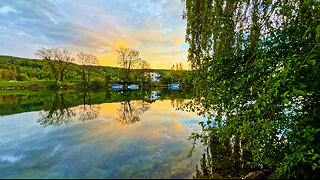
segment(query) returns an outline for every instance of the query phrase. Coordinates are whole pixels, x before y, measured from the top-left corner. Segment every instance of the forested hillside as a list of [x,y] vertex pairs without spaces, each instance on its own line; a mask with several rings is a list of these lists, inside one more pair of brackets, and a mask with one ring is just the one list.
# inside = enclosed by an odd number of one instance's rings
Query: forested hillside
[[[105,84],[120,83],[120,82],[141,84],[144,83],[151,83],[149,79],[142,78],[146,72],[155,71],[160,74],[160,83],[165,84],[176,82],[183,84],[190,84],[189,73],[188,71],[178,70],[154,69],[140,70],[142,69],[133,69],[130,75],[129,80],[125,75],[123,68],[106,66],[89,66],[94,69],[92,69],[92,84],[98,85]],[[54,80],[52,73],[48,67],[46,62],[38,59],[32,59],[0,55],[0,83],[2,80],[2,84],[5,84],[5,81],[43,81],[41,80],[50,81]],[[82,66],[71,62],[72,66],[71,70],[65,75],[64,80],[68,82],[76,82],[80,83],[83,81]]]
[[[0,56],[0,80],[4,81],[15,80],[19,81],[34,80],[53,80],[52,75],[49,70],[45,65],[44,61],[37,59],[32,59],[16,57],[8,56]],[[95,66],[94,76],[97,78],[104,79],[104,74],[109,73],[115,77],[121,73],[118,72],[122,69],[116,67],[100,66]],[[66,75],[65,79],[69,81],[80,81],[82,78],[80,65],[74,64],[73,71],[72,71]]]

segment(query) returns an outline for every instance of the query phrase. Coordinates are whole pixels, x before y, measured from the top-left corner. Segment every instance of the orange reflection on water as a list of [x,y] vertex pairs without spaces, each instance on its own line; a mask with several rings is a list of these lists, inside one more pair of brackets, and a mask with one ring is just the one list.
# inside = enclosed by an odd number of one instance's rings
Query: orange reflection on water
[[[148,143],[149,146],[153,144],[158,146],[166,141],[173,139],[176,141],[186,141],[186,140],[190,134],[191,129],[199,125],[195,124],[186,124],[182,122],[192,119],[199,122],[201,118],[192,113],[177,111],[171,106],[171,100],[164,100],[162,101],[157,101],[152,103],[148,103],[140,101],[135,101],[103,104],[99,105],[100,113],[92,124],[89,124],[92,134],[88,135],[91,137],[96,136],[104,140],[109,146],[112,145],[112,149],[116,150],[121,143],[138,140],[142,140]],[[120,119],[123,117],[134,117],[133,122],[125,124]],[[131,107],[132,112],[125,112],[125,116],[121,114],[130,109]],[[129,122],[126,118],[124,122]],[[131,113],[134,115],[127,115]],[[139,117],[139,120],[135,119]],[[129,108],[128,102],[130,104]],[[142,110],[141,108],[146,108]],[[138,113],[134,111],[139,111]]]

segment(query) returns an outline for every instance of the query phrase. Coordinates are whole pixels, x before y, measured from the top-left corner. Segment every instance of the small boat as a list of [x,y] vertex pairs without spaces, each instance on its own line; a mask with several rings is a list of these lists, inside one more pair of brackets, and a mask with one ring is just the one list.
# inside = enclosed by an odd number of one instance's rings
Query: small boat
[[123,88],[112,88],[113,90],[118,91],[123,90]]
[[176,86],[172,86],[168,88],[171,88],[169,89],[176,90],[180,89],[180,87]]
[[139,86],[134,84],[132,84],[127,87],[132,90],[139,89]]
[[120,90],[123,89],[123,85],[119,84],[113,84],[112,87],[112,89],[116,90]]
[[175,83],[171,84],[170,83],[169,87],[179,87],[179,84]]

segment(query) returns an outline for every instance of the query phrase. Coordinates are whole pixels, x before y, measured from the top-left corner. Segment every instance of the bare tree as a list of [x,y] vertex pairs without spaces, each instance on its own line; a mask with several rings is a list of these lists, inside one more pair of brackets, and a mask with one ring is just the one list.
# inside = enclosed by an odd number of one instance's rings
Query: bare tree
[[138,69],[147,70],[145,69],[150,69],[150,63],[145,60],[141,60],[137,63]]
[[84,52],[80,52],[79,54],[78,52],[78,60],[77,58],[78,63],[82,66],[83,75],[83,79],[87,86],[90,83],[91,77],[93,71],[93,67],[94,65],[98,65],[98,61],[96,56]]
[[141,61],[141,58],[138,56],[140,55],[139,51],[135,50],[136,49],[124,48],[119,48],[119,50],[117,50],[118,54],[118,59],[117,63],[123,68],[126,70],[126,80],[129,77],[131,70],[134,67]]
[[151,80],[150,75],[149,77],[146,73],[149,68],[150,70],[150,63],[145,60],[140,60],[137,64],[137,68],[140,69],[140,75],[142,82],[143,83],[150,82]]
[[64,76],[72,69],[72,63],[76,60],[71,56],[71,52],[66,49],[61,49],[55,48],[49,49],[42,47],[34,54],[36,55],[44,60],[48,66],[56,81],[63,81]]

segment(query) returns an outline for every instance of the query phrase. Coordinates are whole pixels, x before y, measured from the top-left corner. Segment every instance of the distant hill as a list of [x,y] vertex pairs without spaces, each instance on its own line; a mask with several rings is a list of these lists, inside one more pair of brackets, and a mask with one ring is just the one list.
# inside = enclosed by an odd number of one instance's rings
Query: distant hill
[[[52,75],[49,70],[46,66],[44,61],[38,59],[34,59],[17,57],[10,56],[0,55],[0,81],[6,81],[15,80],[19,81],[30,80],[53,80]],[[113,81],[117,81],[117,79],[120,79],[123,74],[121,71],[123,69],[118,67],[102,66],[95,66],[94,75],[95,79],[100,79],[100,80],[104,79],[106,74],[109,74],[113,80]],[[82,79],[81,66],[77,64],[73,64],[74,66],[74,70],[70,72],[65,76],[65,80],[70,81],[81,81]],[[161,69],[153,69],[155,70],[150,69],[149,71],[156,71],[162,75],[169,75],[171,70]],[[136,69],[132,71],[137,71]]]

